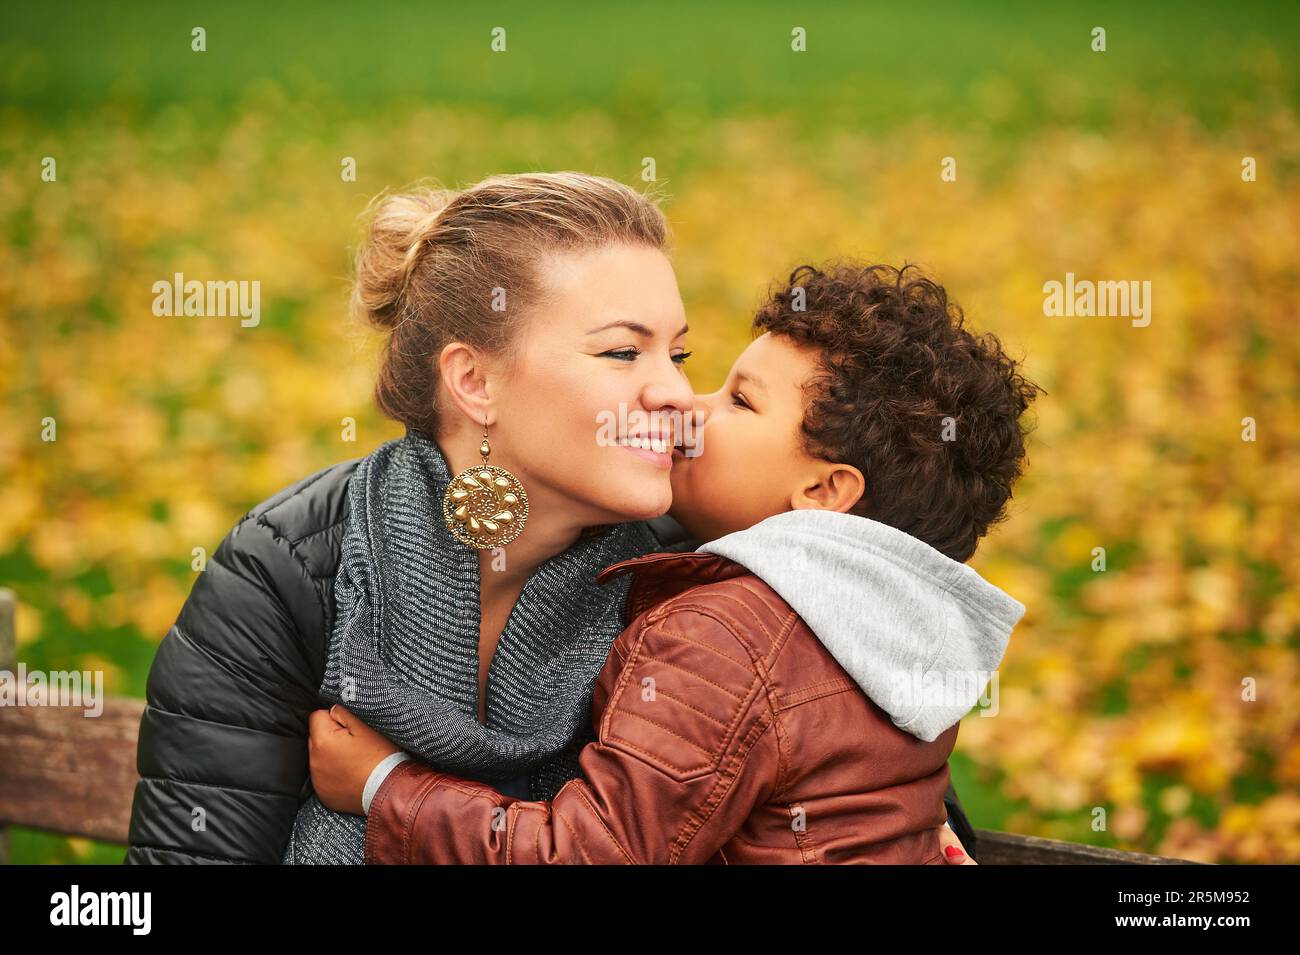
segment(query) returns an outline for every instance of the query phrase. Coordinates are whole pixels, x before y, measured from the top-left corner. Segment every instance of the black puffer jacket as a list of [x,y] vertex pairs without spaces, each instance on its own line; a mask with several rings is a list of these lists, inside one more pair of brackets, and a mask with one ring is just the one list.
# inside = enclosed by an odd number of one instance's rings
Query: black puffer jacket
[[[333,586],[349,514],[348,482],[359,460],[334,465],[284,490],[252,509],[230,532],[211,557],[155,656],[147,684],[147,705],[139,732],[137,767],[140,777],[134,795],[126,863],[279,863],[300,805],[311,793],[307,754],[308,716],[325,705],[318,695],[334,613]],[[696,545],[667,517],[650,522],[663,549],[693,549]],[[948,794],[949,820],[973,855],[973,836],[951,788]]]
[[332,466],[278,493],[249,512],[213,552],[155,657],[147,683],[147,705],[139,733],[137,765],[140,776],[134,795],[126,863],[279,863],[300,803],[311,793],[306,746],[309,713],[323,706],[318,694],[333,614],[333,585],[349,513],[348,481],[359,460]]

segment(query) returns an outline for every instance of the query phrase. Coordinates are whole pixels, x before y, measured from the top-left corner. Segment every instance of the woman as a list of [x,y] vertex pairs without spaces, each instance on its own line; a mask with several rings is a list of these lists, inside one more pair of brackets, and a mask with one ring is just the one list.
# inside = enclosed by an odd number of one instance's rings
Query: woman
[[[327,810],[311,796],[305,755],[309,712],[339,701],[432,763],[542,799],[578,773],[575,753],[588,738],[591,687],[620,628],[626,586],[597,587],[598,569],[665,546],[645,521],[665,513],[671,501],[669,428],[655,421],[690,411],[692,392],[683,373],[685,311],[667,255],[665,219],[652,201],[611,180],[573,173],[496,176],[456,195],[427,190],[382,200],[359,258],[354,304],[390,334],[375,393],[382,411],[406,425],[407,437],[308,478],[254,508],[220,545],[160,648],[149,677],[127,862],[362,862],[364,821]],[[521,492],[510,520],[526,529],[507,548],[466,546],[454,533],[470,533],[441,510],[451,479],[483,462],[510,472]],[[604,441],[599,424],[611,415],[628,427]]]

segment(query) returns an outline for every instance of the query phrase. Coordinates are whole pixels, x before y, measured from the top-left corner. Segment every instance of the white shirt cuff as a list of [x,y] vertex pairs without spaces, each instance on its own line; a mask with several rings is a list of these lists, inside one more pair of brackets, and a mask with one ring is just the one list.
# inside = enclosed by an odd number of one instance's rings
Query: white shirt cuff
[[363,791],[362,798],[363,812],[368,813],[371,802],[392,769],[404,760],[413,759],[407,752],[399,751],[384,758],[372,771],[368,778]]

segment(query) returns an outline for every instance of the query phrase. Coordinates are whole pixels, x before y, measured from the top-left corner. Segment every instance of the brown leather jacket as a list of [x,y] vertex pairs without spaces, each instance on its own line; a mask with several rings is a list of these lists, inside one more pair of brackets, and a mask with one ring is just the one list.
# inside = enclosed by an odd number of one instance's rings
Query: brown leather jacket
[[936,829],[945,821],[944,795],[949,779],[947,761],[959,731],[956,723],[929,743],[894,726],[887,714],[867,698],[799,617],[767,584],[739,564],[714,554],[697,552],[649,554],[606,567],[597,580],[632,570],[626,629],[618,638],[593,692],[592,717],[599,739],[580,753],[584,778],[567,782],[550,803],[513,800],[482,784],[440,773],[413,759],[393,768],[370,804],[365,853],[367,863],[791,863],[943,863]]

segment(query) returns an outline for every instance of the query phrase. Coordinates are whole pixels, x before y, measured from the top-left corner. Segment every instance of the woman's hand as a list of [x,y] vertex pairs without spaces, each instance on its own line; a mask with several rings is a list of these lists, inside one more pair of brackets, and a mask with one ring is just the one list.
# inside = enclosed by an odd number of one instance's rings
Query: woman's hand
[[940,843],[945,860],[948,864],[965,865],[978,865],[975,861],[968,856],[958,838],[947,823],[939,827]]
[[320,801],[331,810],[364,816],[362,796],[368,776],[379,762],[399,749],[384,736],[369,727],[338,703],[329,710],[313,711],[309,718],[309,763],[313,787]]

